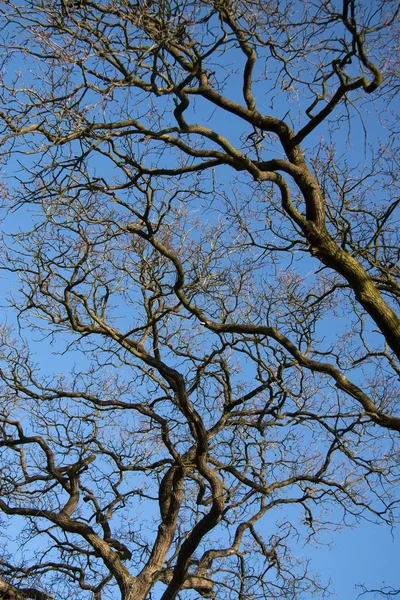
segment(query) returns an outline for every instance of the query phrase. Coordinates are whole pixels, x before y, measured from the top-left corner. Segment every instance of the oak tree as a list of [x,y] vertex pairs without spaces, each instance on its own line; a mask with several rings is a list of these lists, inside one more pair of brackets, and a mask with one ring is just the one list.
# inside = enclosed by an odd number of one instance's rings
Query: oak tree
[[398,505],[400,415],[398,405],[400,341],[399,304],[398,173],[395,102],[398,85],[398,5],[392,0],[40,0],[5,0],[0,4],[2,57],[0,128],[3,162],[2,202],[4,225],[0,266],[11,287],[8,302],[17,318],[2,322],[0,352],[0,510],[4,544],[0,559],[0,598],[122,600],[215,598],[219,600],[296,599],[324,595],[327,583],[317,578],[298,544],[316,543],[321,532],[367,519],[394,524]]

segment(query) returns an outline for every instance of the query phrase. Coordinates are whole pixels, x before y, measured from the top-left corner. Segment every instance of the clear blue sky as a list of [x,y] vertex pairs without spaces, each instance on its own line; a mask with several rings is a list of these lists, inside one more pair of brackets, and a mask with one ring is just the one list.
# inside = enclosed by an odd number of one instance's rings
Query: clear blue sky
[[[364,583],[367,587],[378,588],[384,584],[400,587],[400,535],[398,529],[391,531],[386,527],[374,525],[361,520],[355,527],[327,533],[322,537],[324,544],[316,548],[311,546],[304,547],[295,547],[295,552],[303,553],[312,559],[311,567],[315,572],[320,572],[322,580],[326,582],[331,579],[338,598],[345,600],[355,600],[360,592],[355,586]],[[41,362],[47,363],[47,372],[54,368],[57,372],[60,368],[66,369],[73,364],[73,359],[60,358],[52,354],[52,348],[45,342],[34,342],[33,347],[40,355]],[[229,132],[231,138],[237,136],[241,133],[236,126],[236,120],[216,113],[207,123],[210,128],[216,122],[221,133]],[[387,132],[383,132],[377,118],[369,116],[369,138],[366,143],[375,143],[378,138],[385,139]],[[364,143],[351,148],[351,160],[356,163],[365,161]],[[11,220],[12,225],[20,224],[22,228],[30,227],[22,208]],[[13,170],[20,170],[14,161],[10,161],[3,173],[8,182],[13,175]],[[15,278],[10,277],[9,281],[3,280],[1,294],[3,304],[7,288],[16,284]],[[337,139],[346,150],[346,130],[342,135],[338,134]],[[362,126],[356,119],[352,127],[362,135]],[[320,127],[314,135],[313,142],[317,142],[324,129]],[[3,311],[8,320],[12,323],[12,318],[7,311]],[[283,104],[278,111],[283,114],[287,109]],[[201,121],[201,115],[197,114],[197,119]],[[27,65],[21,64],[21,70]],[[329,336],[329,328],[325,333]]]

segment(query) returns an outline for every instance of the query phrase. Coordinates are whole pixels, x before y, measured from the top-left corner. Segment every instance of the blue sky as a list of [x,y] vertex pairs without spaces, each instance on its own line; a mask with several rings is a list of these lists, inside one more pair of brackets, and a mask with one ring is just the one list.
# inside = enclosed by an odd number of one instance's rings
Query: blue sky
[[[399,586],[398,577],[400,550],[400,537],[398,529],[390,531],[387,527],[379,526],[361,520],[355,527],[327,533],[322,536],[323,544],[316,548],[309,546],[296,546],[294,552],[308,556],[313,560],[311,566],[315,572],[320,572],[322,580],[326,582],[331,578],[338,597],[348,600],[356,600],[360,590],[355,589],[357,584],[364,584],[368,587],[375,588],[385,585]],[[368,161],[368,149],[366,157],[365,150],[369,143],[375,144],[378,139],[387,139],[388,131],[383,130],[379,119],[366,113],[368,120],[368,138],[365,142],[349,147],[347,143],[347,130],[336,131],[336,140],[344,153],[355,163]],[[32,347],[41,361],[46,363],[46,371],[72,368],[74,357],[60,357],[53,353],[56,349],[31,333]],[[218,113],[204,115],[200,109],[197,114],[197,120],[206,119],[209,127],[217,123],[220,133],[229,133],[231,139],[237,139],[242,132],[236,124],[236,118]],[[30,227],[31,223],[23,208],[12,216],[6,225],[8,229],[17,225],[24,229]],[[8,184],[20,167],[13,161],[9,161],[2,173]],[[359,119],[355,117],[352,126],[358,140],[363,139],[363,128]],[[3,279],[1,293],[3,297],[8,287],[13,288],[16,284],[15,278],[10,276],[9,280]],[[309,145],[317,144],[323,134],[323,128],[319,128],[313,135]],[[277,108],[279,117],[287,111],[287,105],[283,104]],[[4,310],[4,317],[12,324],[13,318],[8,310]],[[326,337],[330,336],[330,323],[326,322]],[[231,89],[233,97],[238,89]],[[26,68],[26,64],[21,63],[20,69]]]

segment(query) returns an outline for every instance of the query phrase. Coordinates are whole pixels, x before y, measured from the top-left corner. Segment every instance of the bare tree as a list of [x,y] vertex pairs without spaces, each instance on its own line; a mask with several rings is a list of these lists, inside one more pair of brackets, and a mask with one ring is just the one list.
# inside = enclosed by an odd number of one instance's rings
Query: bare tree
[[[396,311],[400,294],[396,218],[398,198],[395,97],[398,88],[398,6],[391,0],[319,2],[232,0],[6,1],[1,4],[3,60],[0,120],[5,171],[14,177],[2,190],[5,225],[1,263],[14,288],[9,301],[17,312],[17,333],[5,323],[1,331],[0,505],[4,548],[1,558],[0,596],[4,599],[92,598],[153,599],[291,599],[324,595],[326,588],[295,551],[298,540],[310,542],[329,526],[345,526],[362,518],[394,524],[397,514],[400,326]],[[33,354],[39,338],[43,352]],[[49,346],[56,355],[49,365]]]

